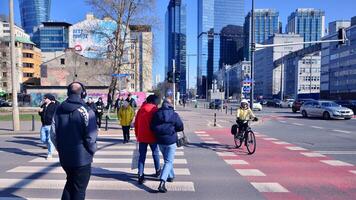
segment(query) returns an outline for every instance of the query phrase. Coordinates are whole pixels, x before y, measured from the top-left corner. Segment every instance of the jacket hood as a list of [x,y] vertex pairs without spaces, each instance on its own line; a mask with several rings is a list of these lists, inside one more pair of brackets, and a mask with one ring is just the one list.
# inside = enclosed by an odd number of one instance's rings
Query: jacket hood
[[146,112],[150,112],[153,108],[158,107],[154,104],[148,103],[145,102],[141,107],[142,110]]
[[174,122],[174,113],[173,106],[169,103],[165,101],[164,101],[162,105],[162,106],[158,112],[160,113],[159,117],[162,122],[169,123]]
[[77,109],[83,106],[85,106],[85,102],[77,95],[71,95],[61,104],[61,108],[66,112],[72,112]]

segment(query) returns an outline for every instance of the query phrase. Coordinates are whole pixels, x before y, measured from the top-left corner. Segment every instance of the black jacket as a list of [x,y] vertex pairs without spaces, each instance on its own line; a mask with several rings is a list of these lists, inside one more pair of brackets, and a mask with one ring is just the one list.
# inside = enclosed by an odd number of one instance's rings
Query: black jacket
[[136,108],[137,106],[135,99],[131,98],[132,99],[127,98],[126,100],[130,105],[132,108]]
[[97,101],[95,104],[96,106],[96,113],[100,115],[103,114],[104,110],[104,103],[102,102]]
[[163,102],[162,107],[158,109],[158,110],[154,115],[151,124],[151,128],[153,132],[154,132],[157,139],[157,143],[160,144],[168,145],[176,143],[178,138],[177,136],[177,132],[183,131],[184,127],[183,123],[179,116],[173,109],[172,105],[166,102]]
[[44,103],[41,107],[43,109],[42,112],[39,112],[40,118],[41,116],[41,121],[43,126],[47,126],[52,124],[52,120],[57,107],[59,106],[55,103],[51,102],[47,107]]
[[51,133],[51,138],[57,149],[61,165],[68,167],[77,167],[89,164],[93,161],[93,157],[97,147],[96,141],[97,137],[97,127],[95,114],[84,102],[79,96],[72,95],[58,107],[52,124]]
[[96,105],[93,101],[92,103],[86,103],[88,107],[94,111],[95,114],[96,112],[96,108],[97,110]]

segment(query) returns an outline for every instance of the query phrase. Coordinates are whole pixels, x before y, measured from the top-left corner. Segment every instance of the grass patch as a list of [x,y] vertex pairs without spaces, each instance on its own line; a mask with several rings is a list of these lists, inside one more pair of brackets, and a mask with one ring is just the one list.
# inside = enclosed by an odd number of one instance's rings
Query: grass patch
[[[32,120],[32,116],[33,114],[20,114],[20,121],[30,121]],[[6,114],[4,115],[0,115],[0,121],[12,121],[12,114]],[[36,121],[40,121],[40,116],[38,114],[34,114],[34,116]]]

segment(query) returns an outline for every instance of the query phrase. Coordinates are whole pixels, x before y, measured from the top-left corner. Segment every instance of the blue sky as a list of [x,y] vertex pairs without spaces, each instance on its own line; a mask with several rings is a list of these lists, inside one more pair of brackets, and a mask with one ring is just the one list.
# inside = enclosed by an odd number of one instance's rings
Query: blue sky
[[[323,9],[326,14],[326,27],[329,22],[339,19],[349,19],[353,16],[356,16],[356,5],[355,0],[256,0],[256,8],[274,8],[280,12],[280,18],[283,24],[283,28],[285,27],[286,21],[289,14],[297,8],[316,8]],[[91,8],[86,5],[84,0],[52,0],[52,6],[51,19],[57,21],[66,21],[70,23],[75,23],[84,19],[86,13],[91,11]],[[164,19],[166,10],[169,0],[157,0],[157,5],[156,12],[157,16],[160,20],[160,24],[154,28],[154,41],[157,54],[154,61],[153,71],[154,79],[156,74],[160,74],[162,80],[164,76]],[[197,35],[197,0],[185,0],[187,5],[187,53],[196,53],[197,45],[196,39]],[[196,57],[190,57],[190,85],[195,84],[196,70]],[[0,14],[8,14],[8,0],[0,0]],[[20,18],[19,13],[18,0],[14,0],[15,6],[15,20],[17,24],[20,24]],[[245,0],[245,13],[250,10],[251,0]]]

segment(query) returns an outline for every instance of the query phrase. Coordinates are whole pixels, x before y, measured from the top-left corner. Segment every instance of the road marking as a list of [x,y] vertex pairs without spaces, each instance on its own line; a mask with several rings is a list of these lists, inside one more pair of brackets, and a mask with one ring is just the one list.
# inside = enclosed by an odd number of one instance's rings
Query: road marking
[[258,134],[255,134],[255,137],[266,137]]
[[356,174],[356,170],[350,170],[349,172],[354,173],[352,174]]
[[321,162],[322,162],[329,165],[334,166],[352,166],[354,165],[346,162],[345,162],[337,160],[321,160]]
[[279,139],[273,138],[262,138],[263,140],[272,141],[277,141]]
[[[106,163],[127,164],[131,164],[132,160],[131,158],[94,158],[94,163]],[[35,163],[55,163],[59,162],[59,159],[57,158],[48,159],[48,160],[44,158],[36,158],[28,162]],[[174,159],[174,164],[187,164],[187,160],[185,159]],[[146,159],[146,163],[150,164],[154,163],[152,159],[148,159],[147,161]],[[162,163],[163,161],[163,159],[159,159],[161,160]]]
[[193,133],[200,134],[205,134],[207,132],[205,131],[196,131]]
[[207,134],[197,134],[197,136],[202,137],[209,137],[211,135]]
[[282,123],[288,123],[285,121],[278,121]]
[[[54,199],[50,198],[35,198],[19,197],[0,197],[0,200],[58,200],[58,198],[52,198]],[[99,199],[85,199],[88,200],[101,200]]]
[[[0,179],[0,188],[8,188],[31,189],[63,189],[66,181],[64,180],[55,180],[33,179]],[[88,187],[88,190],[130,190],[135,191],[142,190],[142,187],[137,185],[137,181],[130,181],[112,180],[114,181],[108,180],[103,181],[101,180],[90,180]],[[169,191],[189,191],[194,192],[195,190],[193,182],[181,181],[177,181],[165,185]],[[145,187],[151,188],[152,190],[156,190],[158,186],[159,182],[147,180],[145,183]]]
[[323,127],[317,126],[311,126],[312,128],[319,129],[325,129]]
[[243,160],[228,159],[224,159],[224,161],[228,164],[232,165],[236,164],[243,165],[248,165],[248,162],[247,162]]
[[321,154],[332,155],[356,155],[356,151],[315,151]]
[[324,157],[326,156],[319,153],[318,153],[310,152],[312,153],[308,152],[302,152],[301,154],[307,157]]
[[290,143],[282,141],[273,141],[273,143],[281,145],[290,145]]
[[286,148],[293,151],[302,151],[307,150],[307,149],[300,147],[284,147]]
[[[116,144],[114,145],[102,146],[98,146],[99,151],[104,149],[107,150],[115,150],[130,149],[136,149],[136,145],[135,144],[131,145],[126,145]],[[184,149],[184,147],[177,147],[177,150]]]
[[[45,174],[50,173],[57,174],[61,174],[65,173],[62,167],[39,166],[20,166],[15,168],[14,168],[7,171],[7,172],[14,173],[43,173]],[[93,166],[92,169],[92,174],[119,174],[128,173],[135,174],[137,173],[137,169],[132,170],[131,168],[104,168]],[[190,172],[188,168],[174,168],[174,173],[178,175],[190,175]],[[155,169],[153,168],[145,168],[145,174],[151,174],[155,173]]]
[[335,132],[346,133],[350,133],[352,132],[348,131],[333,129],[335,130],[331,130]]
[[220,142],[216,141],[203,141],[203,143],[210,144],[220,144]]
[[232,152],[217,152],[216,151],[217,155],[222,156],[236,156],[236,154]]
[[202,137],[202,140],[216,140],[214,138],[210,137]]
[[278,183],[267,182],[263,183],[259,182],[251,182],[252,185],[260,192],[271,192],[275,193],[285,192],[289,192],[289,191]]
[[291,123],[294,125],[300,126],[304,126],[304,124],[298,123]]
[[234,169],[242,176],[267,176],[264,173],[257,169]]

